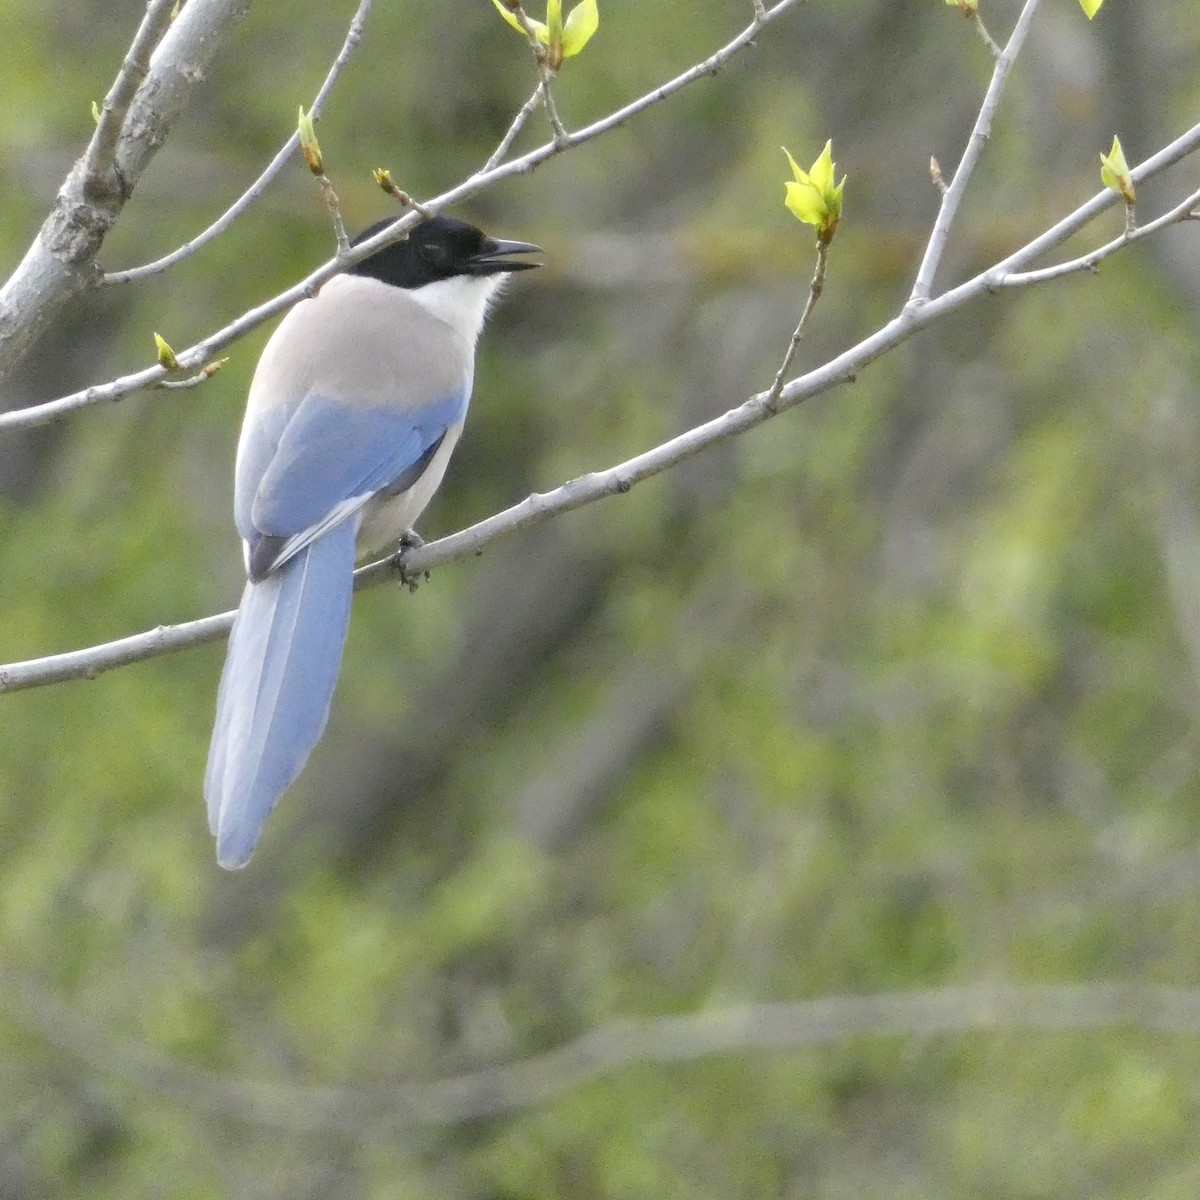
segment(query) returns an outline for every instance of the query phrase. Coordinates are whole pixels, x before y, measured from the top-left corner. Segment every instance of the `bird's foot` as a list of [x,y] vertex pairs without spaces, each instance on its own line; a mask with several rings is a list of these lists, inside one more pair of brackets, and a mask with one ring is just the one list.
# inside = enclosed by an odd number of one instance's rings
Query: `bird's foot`
[[397,553],[394,559],[401,587],[406,587],[410,592],[415,592],[421,583],[429,579],[429,570],[412,570],[407,567],[405,560],[408,551],[419,548],[425,544],[424,539],[412,528],[401,534]]

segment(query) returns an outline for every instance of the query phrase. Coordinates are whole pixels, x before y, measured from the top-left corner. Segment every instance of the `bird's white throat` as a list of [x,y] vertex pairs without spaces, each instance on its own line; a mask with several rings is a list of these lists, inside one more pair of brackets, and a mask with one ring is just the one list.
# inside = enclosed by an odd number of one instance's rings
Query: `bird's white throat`
[[479,337],[491,306],[498,300],[508,277],[505,273],[480,277],[472,276],[459,276],[430,283],[414,289],[406,289],[411,297],[431,314],[467,336],[472,343]]

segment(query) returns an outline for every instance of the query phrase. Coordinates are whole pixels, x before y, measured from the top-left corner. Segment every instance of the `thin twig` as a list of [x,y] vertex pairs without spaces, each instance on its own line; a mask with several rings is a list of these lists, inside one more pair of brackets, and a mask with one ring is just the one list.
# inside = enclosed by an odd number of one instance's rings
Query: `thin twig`
[[[298,132],[293,132],[265,169],[236,202],[205,230],[167,255],[146,264],[124,270],[106,273],[99,278],[98,285],[109,286],[134,282],[160,273],[192,255],[219,236],[256,202],[289,161],[297,148],[299,137]],[[319,117],[331,92],[348,60],[361,41],[364,24],[374,0],[360,0],[341,49],[314,100],[310,110],[314,118]]]
[[1171,225],[1194,219],[1193,209],[1200,203],[1200,189],[1166,213],[1147,224],[1123,231],[1121,235],[1095,250],[1066,262],[1037,270],[990,275],[989,283],[994,289],[1024,287],[1070,276],[1076,274],[1096,271],[1102,261],[1126,247]]
[[1022,47],[1040,0],[1026,0],[1009,41],[996,61],[992,77],[961,160],[945,193],[910,296],[910,303],[928,302],[937,271],[963,195],[976,166],[984,145],[990,136],[991,124],[1013,64]]
[[543,102],[542,88],[540,84],[518,112],[508,130],[479,173],[483,174],[491,170],[505,158],[528,119]]
[[164,379],[157,384],[157,388],[172,390],[188,390],[205,382],[218,372],[229,360],[226,356],[206,364],[201,370],[187,379],[179,380]]
[[550,84],[553,74],[547,64],[543,63],[538,66],[542,77],[539,88],[556,145],[563,145],[567,144],[569,136],[558,113],[551,91]]
[[[768,10],[765,21],[757,20],[713,55],[618,110],[581,129],[568,133],[562,142],[551,141],[521,156],[474,175],[424,205],[424,216],[433,215],[510,177],[527,174],[557,155],[607,133],[697,81],[716,74],[740,51],[753,43],[762,25],[774,21],[804,0],[781,0]],[[311,296],[331,277],[403,238],[422,214],[414,213],[401,218],[370,239],[352,248],[348,253],[326,262],[297,284],[247,312],[177,356],[184,369],[197,368],[217,352],[306,297]],[[166,373],[156,366],[46,402],[0,413],[0,430],[34,427],[52,422],[80,409],[118,399],[157,383]]]
[[[1002,274],[1025,268],[1043,255],[1061,245],[1085,227],[1101,213],[1120,201],[1120,196],[1107,186],[1066,217],[995,266],[991,271]],[[1156,153],[1131,170],[1131,176],[1135,183],[1151,178],[1200,149],[1200,124],[1197,124]]]
[[167,29],[150,55],[147,74],[129,106],[118,138],[114,168],[101,186],[85,187],[85,154],[79,157],[57,190],[54,202],[19,263],[0,285],[0,385],[14,369],[66,304],[93,289],[99,272],[95,259],[113,227],[119,222],[127,202],[231,30],[244,15],[253,0],[191,0]]
[[981,39],[987,47],[993,59],[999,59],[1002,53],[1001,49],[991,36],[976,8],[970,15],[973,25]]
[[547,49],[540,41],[535,27],[519,0],[502,0],[521,26],[525,33],[536,62],[540,66],[547,60]]
[[[830,361],[783,385],[770,407],[773,388],[712,419],[615,466],[578,477],[546,493],[536,493],[458,533],[370,564],[356,571],[356,588],[394,581],[401,572],[412,576],[449,562],[478,554],[495,540],[607,497],[627,494],[632,486],[743,432],[812,397],[855,379],[861,369],[954,310],[1005,287],[1021,285],[1018,268],[1073,236],[1084,225],[1120,198],[1108,188],[1001,262],[921,306],[909,306],[886,325]],[[218,639],[227,633],[233,618],[232,612],[175,626],[163,627],[91,648],[0,666],[0,693],[95,676],[105,670]],[[1150,177],[1200,147],[1199,125],[1133,171],[1138,180]],[[1176,221],[1184,219],[1200,199],[1197,193],[1166,215]],[[1140,240],[1172,222],[1161,218],[1142,227],[1134,240]],[[1131,242],[1120,238],[1116,250]]]
[[533,24],[521,4],[518,2],[507,6],[526,33],[535,62],[539,80],[539,91],[546,110],[555,144],[563,144],[567,137],[567,133],[559,115],[551,93],[550,84],[555,75],[560,64],[558,60],[552,62],[548,49],[540,40]]
[[115,80],[101,108],[98,122],[84,156],[84,185],[87,190],[104,185],[107,174],[115,168],[116,150],[130,105],[148,71],[152,52],[170,25],[174,0],[151,0]]
[[316,177],[329,210],[334,229],[339,258],[350,250],[350,242],[346,231],[338,197],[326,173],[323,172]]
[[434,215],[426,206],[416,200],[408,193],[401,189],[395,184],[389,171],[385,169],[379,169],[374,172],[376,180],[384,191],[398,201],[402,207],[416,212],[426,219]]
[[818,239],[816,248],[817,252],[817,259],[806,302],[783,359],[766,397],[765,406],[772,411],[777,411],[780,397],[787,373],[790,369],[809,319],[823,291],[826,272],[829,241]]
[[145,1042],[117,1037],[94,1018],[64,1003],[46,984],[0,973],[0,1003],[11,1018],[88,1067],[90,1080],[164,1098],[227,1123],[230,1116],[247,1124],[292,1132],[362,1134],[364,1128],[406,1130],[451,1126],[544,1105],[623,1070],[696,1063],[720,1056],[785,1051],[872,1038],[980,1037],[1015,1031],[1045,1035],[1076,1031],[1138,1030],[1180,1038],[1200,1035],[1200,990],[1118,981],[1065,984],[996,983],[871,994],[828,995],[816,999],[742,1004],[680,1014],[615,1019],[544,1053],[440,1079],[418,1082],[408,1078],[368,1085],[311,1085],[231,1077],[184,1062]]

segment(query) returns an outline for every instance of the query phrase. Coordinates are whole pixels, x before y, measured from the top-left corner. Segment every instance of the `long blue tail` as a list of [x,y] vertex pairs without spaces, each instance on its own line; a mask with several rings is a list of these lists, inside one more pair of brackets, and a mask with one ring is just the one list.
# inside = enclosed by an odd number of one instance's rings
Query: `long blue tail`
[[260,583],[247,583],[233,628],[220,686],[205,783],[210,828],[217,841],[217,862],[228,870],[248,863],[264,824],[283,792],[299,774],[327,722],[349,621],[355,551],[355,522],[345,522],[324,534]]

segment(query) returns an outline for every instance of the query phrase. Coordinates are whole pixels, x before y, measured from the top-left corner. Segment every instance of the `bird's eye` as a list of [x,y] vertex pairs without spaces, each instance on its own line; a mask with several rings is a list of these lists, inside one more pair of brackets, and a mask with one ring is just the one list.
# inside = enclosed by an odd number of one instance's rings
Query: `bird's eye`
[[442,242],[433,241],[423,243],[420,248],[422,256],[432,263],[437,264],[444,263],[448,256],[448,247]]

